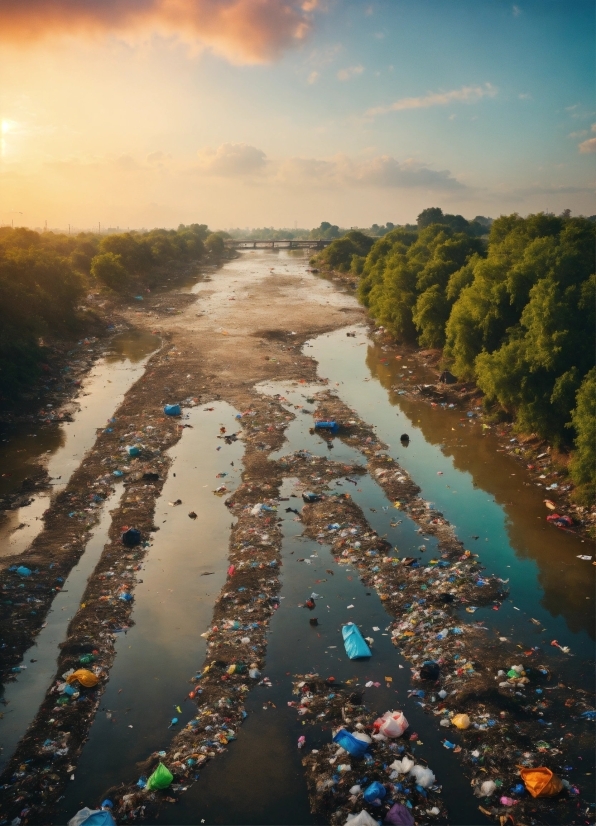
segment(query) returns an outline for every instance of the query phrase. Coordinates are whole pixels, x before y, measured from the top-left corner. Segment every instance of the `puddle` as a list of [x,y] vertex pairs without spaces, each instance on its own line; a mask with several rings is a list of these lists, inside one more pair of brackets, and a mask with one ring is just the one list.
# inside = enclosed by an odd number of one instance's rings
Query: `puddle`
[[[306,785],[297,743],[299,735],[306,735],[306,753],[331,739],[329,726],[302,726],[302,719],[286,703],[297,698],[292,694],[292,675],[315,671],[324,677],[333,676],[339,681],[351,679],[361,686],[369,680],[381,682],[380,688],[365,689],[365,702],[372,713],[401,708],[424,744],[414,748],[415,753],[426,758],[444,789],[443,797],[461,826],[477,824],[477,803],[457,761],[442,748],[437,726],[406,696],[410,686],[408,665],[397,653],[385,629],[390,620],[375,592],[368,592],[354,569],[335,563],[328,547],[301,536],[302,525],[280,507],[278,513],[283,520],[281,605],[271,620],[264,676],[270,677],[272,688],[258,686],[247,695],[245,706],[249,717],[238,733],[238,740],[200,772],[200,779],[183,795],[176,807],[163,807],[159,823],[172,824],[268,824],[313,824],[326,822],[310,814]],[[349,621],[356,622],[365,634],[374,637],[373,655],[369,661],[349,661],[342,646],[341,625]],[[319,594],[314,612],[298,607],[313,591]],[[281,495],[287,497],[301,489],[292,479],[285,479]],[[394,678],[394,689],[385,688],[384,675],[390,673]],[[316,628],[308,623],[313,614],[320,622]],[[297,560],[301,558],[311,558],[310,566]],[[327,568],[335,571],[333,576],[326,573]]]
[[35,717],[47,690],[55,676],[60,643],[64,641],[69,622],[77,611],[89,577],[93,571],[107,542],[112,510],[117,507],[124,488],[120,485],[116,493],[105,502],[100,520],[89,540],[81,558],[64,583],[63,588],[56,596],[47,617],[47,621],[33,644],[24,655],[22,663],[27,669],[20,673],[15,681],[7,683],[3,692],[3,716],[0,720],[0,772],[10,759],[18,743]]
[[[524,486],[525,471],[515,460],[501,452],[495,436],[483,436],[480,424],[461,423],[462,412],[432,406],[389,390],[400,381],[399,374],[411,375],[416,382],[429,380],[411,360],[390,361],[388,354],[359,328],[356,338],[347,338],[343,329],[317,338],[306,344],[305,353],[318,359],[320,376],[330,378],[330,387],[367,422],[376,426],[377,435],[390,446],[388,451],[421,487],[423,498],[432,501],[456,527],[458,535],[473,552],[480,553],[481,563],[498,576],[510,579],[510,598],[497,613],[481,608],[474,617],[523,640],[525,644],[549,646],[553,638],[570,647],[576,657],[566,660],[567,672],[591,686],[592,678],[579,673],[585,669],[585,659],[593,659],[593,568],[575,557],[580,553],[592,552],[578,537],[553,529],[545,524],[544,491],[532,485]],[[548,633],[542,634],[530,622],[531,617],[541,620]],[[411,436],[408,448],[401,447],[399,436],[405,431]]]
[[[178,730],[193,716],[194,704],[185,701],[191,687],[188,681],[202,665],[207,642],[199,636],[211,623],[214,602],[226,579],[230,522],[234,519],[221,499],[211,492],[224,483],[233,492],[239,481],[242,468],[243,441],[228,444],[217,438],[220,426],[225,426],[229,432],[237,430],[236,411],[223,401],[209,404],[215,410],[208,412],[199,407],[185,413],[184,423],[193,425],[170,451],[173,463],[156,508],[155,523],[160,529],[153,537],[153,542],[136,586],[132,628],[117,639],[116,656],[101,704],[79,762],[75,780],[68,788],[62,811],[63,823],[77,810],[82,800],[86,806],[114,784],[137,777],[136,763],[147,758],[154,751],[166,747],[173,733],[168,727],[172,716],[180,719]],[[199,515],[195,521],[187,516],[192,510]],[[183,500],[180,506],[169,506],[178,499]],[[183,713],[175,711],[178,704]]]
[[9,441],[0,453],[0,463],[5,473],[14,475],[5,477],[5,493],[17,488],[36,463],[46,460],[48,473],[52,480],[51,489],[34,495],[30,505],[0,514],[0,557],[24,552],[43,527],[43,514],[50,504],[52,496],[65,486],[87,452],[95,442],[97,428],[102,427],[120,404],[126,392],[144,371],[147,358],[160,344],[159,337],[138,331],[132,331],[115,336],[106,355],[96,363],[87,376],[77,399],[80,408],[74,415],[74,421],[47,426],[29,425],[6,431],[5,436]]

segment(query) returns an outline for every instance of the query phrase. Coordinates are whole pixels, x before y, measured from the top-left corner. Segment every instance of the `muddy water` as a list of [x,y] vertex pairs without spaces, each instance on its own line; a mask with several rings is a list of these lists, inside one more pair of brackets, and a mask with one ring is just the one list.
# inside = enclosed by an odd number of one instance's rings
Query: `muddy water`
[[[550,646],[551,639],[570,646],[575,656],[565,660],[565,670],[593,686],[591,672],[585,662],[593,657],[593,566],[576,556],[595,552],[590,543],[546,524],[545,491],[532,485],[522,465],[501,451],[496,436],[483,434],[481,426],[458,411],[431,406],[389,389],[408,378],[420,383],[435,378],[412,363],[392,359],[360,329],[355,338],[348,338],[342,330],[315,339],[305,350],[319,361],[319,375],[330,378],[331,387],[368,422],[375,425],[378,436],[390,446],[389,453],[400,462],[422,489],[422,497],[433,502],[457,528],[458,535],[492,573],[510,580],[510,598],[497,613],[482,607],[473,617],[509,633],[513,632],[526,645]],[[410,436],[409,447],[403,448],[398,438],[406,431]],[[530,618],[539,619],[541,626],[532,625]]]
[[49,612],[47,621],[32,646],[28,649],[23,658],[24,669],[14,682],[8,683],[3,690],[2,698],[5,705],[0,723],[0,772],[11,757],[18,742],[33,720],[49,686],[55,675],[60,643],[64,641],[68,625],[78,608],[89,577],[95,567],[108,540],[108,533],[111,522],[111,510],[117,507],[123,489],[122,485],[104,504],[102,516],[87,544],[83,555],[64,583],[62,589],[56,596]]
[[29,506],[0,513],[0,556],[23,553],[43,527],[42,515],[49,505],[52,496],[67,484],[71,476],[95,441],[97,428],[102,427],[120,404],[126,392],[144,371],[147,358],[161,343],[157,336],[138,331],[130,331],[113,337],[109,352],[94,366],[85,380],[77,400],[80,408],[74,415],[74,421],[54,424],[49,426],[23,425],[5,431],[0,457],[3,476],[0,494],[14,492],[35,465],[45,464],[51,480],[51,491],[35,494]]
[[[159,527],[136,586],[132,628],[118,639],[116,657],[102,703],[79,762],[75,780],[69,787],[63,806],[64,823],[79,807],[79,803],[94,800],[111,785],[138,777],[136,762],[146,759],[153,751],[166,747],[173,733],[168,727],[172,718],[177,716],[180,728],[191,718],[194,705],[186,700],[190,686],[188,682],[202,665],[207,644],[200,636],[210,624],[215,599],[226,579],[229,533],[232,517],[222,499],[212,492],[223,483],[232,492],[240,479],[243,446],[241,440],[230,445],[217,438],[221,425],[231,432],[237,430],[236,411],[224,402],[209,403],[211,411],[198,407],[185,414],[184,423],[191,425],[170,452],[173,463],[156,508],[155,524]],[[192,510],[199,516],[195,521],[188,517]],[[173,505],[180,498],[182,505]]]

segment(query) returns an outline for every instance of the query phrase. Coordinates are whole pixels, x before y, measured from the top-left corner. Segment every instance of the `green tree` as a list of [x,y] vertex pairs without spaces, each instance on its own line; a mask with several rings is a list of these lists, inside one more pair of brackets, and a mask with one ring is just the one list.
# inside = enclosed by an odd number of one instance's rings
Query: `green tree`
[[122,263],[121,256],[109,251],[98,255],[93,258],[91,264],[91,276],[112,290],[121,292],[127,288],[129,281],[129,275]]
[[592,505],[596,494],[596,367],[592,368],[585,376],[576,396],[576,405],[572,412],[570,425],[576,432],[575,448],[570,465],[571,476],[577,486],[576,497],[581,504]]
[[225,246],[224,239],[218,233],[211,233],[206,239],[204,243],[206,248],[211,255],[217,258],[221,258],[224,254],[225,250]]

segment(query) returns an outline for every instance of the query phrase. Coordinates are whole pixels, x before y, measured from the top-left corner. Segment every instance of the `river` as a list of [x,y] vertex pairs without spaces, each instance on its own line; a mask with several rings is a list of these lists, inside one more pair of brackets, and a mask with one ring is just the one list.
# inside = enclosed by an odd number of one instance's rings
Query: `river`
[[[329,379],[329,387],[370,424],[429,499],[456,526],[458,534],[492,574],[509,579],[510,595],[498,612],[480,607],[473,618],[528,645],[547,647],[553,638],[570,647],[573,656],[561,658],[570,681],[593,691],[593,566],[577,557],[594,552],[586,541],[547,525],[543,490],[534,486],[522,465],[503,451],[498,438],[459,410],[432,406],[394,389],[409,377],[421,383],[435,378],[408,358],[397,359],[359,327],[319,336],[306,344],[303,352],[317,360],[319,376]],[[305,732],[309,748],[330,738],[324,727],[305,730],[289,702],[293,675],[312,670],[357,682],[378,681],[381,685],[368,691],[365,701],[374,712],[401,707],[420,735],[418,750],[438,776],[453,824],[477,824],[477,804],[456,758],[441,747],[439,730],[408,695],[410,666],[397,655],[385,630],[390,620],[375,592],[368,592],[354,571],[338,565],[332,578],[325,573],[334,564],[327,546],[301,537],[300,524],[280,507],[284,533],[281,602],[269,629],[266,673],[273,687],[256,687],[247,698],[248,719],[226,754],[210,762],[177,806],[165,809],[159,821],[172,824],[217,823],[318,823],[309,808],[296,737]],[[169,719],[181,705],[180,723],[189,719],[188,679],[202,663],[206,646],[199,636],[209,623],[214,601],[224,580],[230,515],[212,492],[221,473],[232,491],[241,472],[241,442],[216,450],[217,429],[231,424],[236,411],[220,402],[213,410],[190,410],[191,427],[172,451],[174,463],[157,509],[156,520],[162,530],[155,536],[135,598],[134,628],[119,640],[117,656],[103,701],[62,806],[62,823],[82,805],[95,805],[108,786],[138,777],[135,763],[170,741]],[[351,492],[373,526],[403,553],[419,555],[420,533],[406,515],[395,525],[384,492],[366,475]],[[374,657],[367,663],[348,662],[343,655],[339,628],[349,618],[375,637]],[[286,432],[287,441],[272,459],[302,448],[325,456],[327,443],[309,432],[313,417],[298,414]],[[299,253],[261,252],[247,256],[251,270],[241,275],[258,283],[277,262],[303,270],[305,260]],[[259,387],[262,393],[282,395],[289,411],[305,405],[309,387],[275,381]],[[320,595],[319,627],[309,627],[298,604],[313,591]],[[332,460],[363,463],[363,455],[336,440]],[[282,496],[298,495],[294,480],[287,478]],[[391,690],[381,683],[389,669],[396,676]],[[411,437],[406,450],[398,439],[404,431]],[[219,284],[215,273],[208,288],[216,293]],[[187,519],[191,506],[199,515],[197,522]],[[316,279],[305,273],[305,290]],[[427,554],[436,546],[433,539],[426,540]],[[239,261],[226,266],[242,272]],[[180,498],[182,507],[170,504]]]

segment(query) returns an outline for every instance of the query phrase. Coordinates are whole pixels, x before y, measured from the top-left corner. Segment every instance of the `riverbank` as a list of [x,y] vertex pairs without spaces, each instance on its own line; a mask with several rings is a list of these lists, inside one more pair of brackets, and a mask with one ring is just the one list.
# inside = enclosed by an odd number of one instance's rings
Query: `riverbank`
[[[416,371],[409,371],[412,375],[404,376],[404,381],[395,381],[394,388],[396,392],[408,395],[422,403],[434,406],[453,406],[481,424],[484,429],[498,437],[501,450],[505,450],[529,471],[533,484],[544,489],[545,499],[555,507],[545,507],[545,518],[553,513],[569,517],[573,524],[564,527],[591,541],[596,540],[596,504],[588,505],[574,501],[575,486],[569,475],[568,468],[570,456],[568,451],[556,449],[545,439],[518,430],[515,422],[495,411],[486,410],[483,405],[484,393],[472,382],[460,382],[450,379],[451,383],[440,381],[443,374],[442,351],[426,349],[411,345],[398,344],[381,326],[375,330],[376,340],[387,353],[388,358],[403,361],[410,359],[416,364]],[[322,277],[327,278],[340,285],[351,294],[356,295],[357,285],[356,277],[349,273],[330,271],[321,273]],[[375,322],[367,315],[372,329]]]
[[[284,477],[300,479],[303,488],[322,496],[321,501],[302,506],[298,498],[287,505],[300,505],[304,534],[332,546],[338,574],[346,563],[354,566],[364,585],[377,592],[388,613],[402,616],[406,599],[432,602],[435,587],[453,590],[455,607],[500,606],[503,584],[487,578],[479,592],[477,578],[485,579],[473,553],[460,560],[464,547],[440,512],[419,497],[418,480],[387,459],[385,446],[367,423],[333,396],[321,395],[308,384],[328,385],[316,375],[317,362],[301,352],[308,337],[363,321],[363,314],[350,298],[303,274],[302,263],[273,258],[252,269],[249,255],[200,285],[196,295],[168,296],[168,307],[147,306],[139,315],[148,329],[158,329],[166,344],[152,359],[90,455],[97,455],[107,476],[120,469],[126,482],[124,498],[114,513],[110,538],[73,621],[57,667],[56,679],[92,654],[89,666],[98,671],[99,687],[80,691],[81,699],[66,702],[52,689],[3,778],[11,817],[20,812],[25,801],[34,808],[22,817],[32,823],[46,821],[72,774],[77,779],[78,758],[109,675],[117,639],[134,620],[134,589],[155,528],[155,508],[170,462],[163,452],[178,441],[186,421],[163,417],[163,403],[173,401],[210,410],[212,398],[226,399],[240,414],[238,432],[223,435],[241,440],[245,447],[241,485],[227,501],[235,522],[229,545],[231,572],[215,607],[204,664],[190,684],[199,722],[172,739],[164,733],[164,758],[179,780],[173,794],[137,797],[135,769],[129,765],[123,784],[113,790],[120,815],[148,820],[143,805],[180,800],[178,793],[191,784],[200,765],[220,752],[237,734],[247,688],[254,684],[242,667],[229,673],[231,665],[262,666],[279,590],[279,513]],[[374,520],[351,502],[344,481],[356,483],[363,473],[353,464],[356,449],[387,496],[383,511],[399,500],[401,507],[392,511],[396,525],[413,518],[436,562],[434,542],[440,539],[440,565],[426,564],[422,548],[406,552],[419,564],[394,563],[404,555],[391,550]],[[457,701],[474,707],[479,716],[495,711],[485,695],[486,713],[459,691],[472,685],[483,691],[490,672],[497,658],[508,668],[517,648],[498,641],[478,658],[486,673],[475,669],[476,653],[462,658],[461,641],[470,646],[486,634],[472,626],[466,635],[450,634],[445,645],[445,678],[458,693]],[[313,419],[297,413],[337,416],[346,426],[327,461],[310,454],[308,432],[292,444],[293,453],[282,453],[289,424]],[[413,661],[435,622],[454,623],[453,608],[434,606],[428,617],[409,611],[414,638],[395,625],[391,632],[406,657]],[[272,380],[296,384],[310,397],[288,407],[279,396],[267,399],[255,384]],[[119,532],[127,525],[140,528],[144,545],[123,553]],[[257,598],[250,603],[249,629],[235,627],[240,609],[247,608],[246,593]],[[136,442],[143,453],[136,459],[125,455],[126,446]],[[531,724],[527,742],[535,741],[536,719],[530,712]],[[486,727],[469,734],[491,741]],[[318,338],[317,361],[328,338],[324,336]],[[350,350],[340,351],[349,371]],[[459,574],[447,585],[444,573]],[[433,705],[434,713],[453,708]],[[154,317],[164,311],[159,328]],[[505,723],[495,730],[503,735]]]

